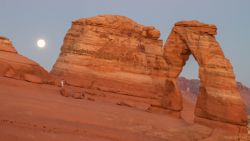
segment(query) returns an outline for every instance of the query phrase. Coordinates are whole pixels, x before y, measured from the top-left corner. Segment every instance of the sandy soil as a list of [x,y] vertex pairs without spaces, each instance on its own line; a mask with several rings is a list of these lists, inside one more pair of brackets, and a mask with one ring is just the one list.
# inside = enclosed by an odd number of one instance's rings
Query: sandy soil
[[76,141],[145,141],[166,141],[176,140],[174,141],[210,140],[214,137],[221,139],[221,137],[217,137],[216,133],[211,129],[200,125],[192,124],[193,112],[193,105],[185,102],[183,115],[186,119],[178,119],[162,114],[155,114],[132,108],[103,102],[98,102],[81,99],[76,99],[64,97],[59,94],[59,88],[54,86],[35,84],[17,80],[0,77],[0,140],[7,141],[67,141],[71,140]]

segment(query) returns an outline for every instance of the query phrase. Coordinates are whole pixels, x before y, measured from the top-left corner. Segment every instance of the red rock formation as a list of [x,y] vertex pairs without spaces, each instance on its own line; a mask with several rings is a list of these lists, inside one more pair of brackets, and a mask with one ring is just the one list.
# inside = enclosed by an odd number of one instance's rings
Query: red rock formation
[[250,115],[250,88],[249,88],[240,82],[237,82],[237,86],[242,98],[245,103],[247,107],[248,114]]
[[[189,102],[194,103],[196,102],[196,99],[199,93],[199,91],[200,81],[197,79],[188,79],[184,77],[179,77],[178,80],[178,85],[181,91],[182,96],[184,96]],[[250,88],[249,88],[240,82],[237,82],[237,87],[243,100],[247,107],[248,114],[250,114]]]
[[[98,16],[96,17],[77,20],[73,22],[71,27],[65,37],[60,56],[50,73],[60,79],[64,78],[69,85],[71,85],[85,88],[86,93],[90,95],[98,95],[100,98],[109,97],[104,99],[118,103],[129,103],[137,107],[145,109],[145,106],[152,110],[170,109],[179,112],[181,109],[181,98],[175,99],[174,95],[167,98],[166,89],[170,89],[174,84],[167,82],[171,85],[165,85],[166,71],[166,63],[163,58],[162,40],[159,40],[160,32],[153,27],[139,25],[139,24],[123,16]],[[168,99],[174,99],[172,108],[167,105],[169,105]]]
[[10,52],[13,53],[17,53],[16,49],[14,48],[11,42],[12,41],[8,41],[10,40],[4,37],[0,36],[0,51]]
[[119,104],[155,111],[171,111],[178,114],[182,109],[182,98],[177,83],[177,78],[191,53],[199,64],[199,75],[201,80],[200,93],[198,99],[195,113],[196,117],[196,121],[206,124],[206,121],[215,121],[214,126],[221,126],[221,123],[229,123],[230,125],[237,125],[237,131],[241,126],[245,129],[247,122],[245,107],[237,90],[235,78],[232,67],[228,59],[226,59],[215,37],[217,29],[214,25],[209,25],[194,21],[176,23],[166,43],[164,52],[162,48],[162,42],[159,38],[160,32],[153,27],[143,26],[123,16],[104,15],[91,18],[81,19],[74,21],[65,38],[61,49],[61,53],[51,72],[52,75],[58,79],[65,79],[68,85],[84,88],[84,92],[87,97],[92,96],[96,99],[100,99],[115,102]]
[[4,37],[0,37],[0,76],[5,77],[13,78],[16,79],[23,80],[35,83],[51,83],[53,82],[47,71],[43,69],[40,65],[21,55],[17,53],[16,49],[13,46],[10,40]]
[[[238,125],[244,127],[247,125],[247,116],[245,106],[238,92],[234,74],[233,69],[229,60],[224,56],[223,52],[220,47],[219,43],[218,43],[215,38],[217,28],[213,25],[209,25],[201,23],[197,21],[184,21],[176,23],[166,43],[165,48],[164,56],[167,62],[170,66],[168,77],[175,79],[177,78],[186,62],[191,54],[193,55],[199,65],[199,77],[201,81],[199,94],[196,105],[195,114],[195,120],[200,123],[209,124],[211,120],[216,121]],[[214,123],[218,126],[221,124]]]

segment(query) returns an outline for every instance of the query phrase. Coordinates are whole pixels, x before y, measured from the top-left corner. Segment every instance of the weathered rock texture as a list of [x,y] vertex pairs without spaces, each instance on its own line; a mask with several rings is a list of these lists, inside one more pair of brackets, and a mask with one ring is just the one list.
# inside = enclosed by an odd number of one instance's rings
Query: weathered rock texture
[[33,61],[19,54],[13,46],[10,40],[4,37],[0,37],[0,76],[5,77],[13,78],[16,79],[23,80],[35,83],[51,83],[53,82],[48,72],[41,67],[40,65]]
[[167,41],[164,49],[162,48],[163,44],[159,38],[161,33],[153,27],[143,26],[123,16],[118,16],[107,15],[77,20],[72,23],[72,26],[67,33],[62,47],[60,56],[52,69],[51,74],[59,79],[64,79],[70,85],[84,88],[85,94],[116,102],[118,104],[131,105],[151,111],[171,111],[178,114],[182,109],[182,98],[179,91],[176,80],[191,53],[195,58],[200,66],[199,73],[201,81],[200,93],[197,101],[197,105],[195,113],[196,117],[196,121],[203,122],[202,119],[206,120],[218,121],[246,127],[247,121],[245,107],[236,88],[235,78],[232,67],[228,59],[226,59],[219,45],[215,39],[216,27],[212,25],[203,24],[196,21],[184,22],[178,22],[173,29]]
[[244,104],[239,94],[236,83],[234,74],[233,69],[229,60],[224,56],[223,52],[220,47],[219,43],[216,41],[215,37],[217,29],[216,26],[212,25],[203,24],[197,21],[186,21],[176,23],[166,43],[164,50],[164,57],[166,61],[169,66],[169,78],[176,79],[182,70],[183,67],[188,59],[188,57],[192,54],[196,60],[199,66],[199,73],[200,83],[199,94],[197,100],[195,112],[195,118],[196,122],[209,123],[209,122],[203,120],[205,119],[224,122],[239,125],[246,126],[247,122],[246,109]]
[[[165,85],[167,71],[166,67],[167,65],[163,57],[163,52],[162,48],[163,44],[162,40],[159,40],[160,32],[153,27],[144,26],[140,25],[125,17],[119,16],[96,16],[98,17],[77,20],[73,22],[71,27],[65,37],[60,56],[53,68],[51,74],[60,78],[64,78],[68,84],[86,88],[87,93],[91,95],[97,95],[101,97],[110,97],[106,99],[119,103],[122,102],[127,102],[131,104],[140,107],[159,110],[164,109],[171,109],[171,111],[181,111],[181,98],[177,96],[177,100],[174,96],[168,98],[168,87],[173,85]],[[168,99],[176,99],[172,104],[172,107],[169,106]]]
[[[178,85],[181,91],[182,96],[184,96],[188,101],[192,103],[196,103],[197,97],[199,93],[199,91],[200,81],[197,79],[188,79],[184,77],[179,77],[178,80]],[[245,105],[246,105],[248,114],[250,115],[250,88],[249,88],[242,83],[241,82],[237,82],[237,87],[241,96],[243,101],[244,101]]]

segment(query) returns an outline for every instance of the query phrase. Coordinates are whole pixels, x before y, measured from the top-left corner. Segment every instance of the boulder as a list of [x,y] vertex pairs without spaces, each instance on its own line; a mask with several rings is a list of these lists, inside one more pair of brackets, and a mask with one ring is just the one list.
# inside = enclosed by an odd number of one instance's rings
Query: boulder
[[67,86],[66,88],[66,86],[60,89],[60,94],[65,97],[71,97],[75,99],[84,99],[85,95],[84,95],[83,91],[78,91],[80,90],[73,89]]
[[42,84],[40,83],[44,83],[43,82],[42,78],[38,77],[39,76],[29,74],[25,74],[24,76],[24,80],[29,81],[27,82],[39,83]]

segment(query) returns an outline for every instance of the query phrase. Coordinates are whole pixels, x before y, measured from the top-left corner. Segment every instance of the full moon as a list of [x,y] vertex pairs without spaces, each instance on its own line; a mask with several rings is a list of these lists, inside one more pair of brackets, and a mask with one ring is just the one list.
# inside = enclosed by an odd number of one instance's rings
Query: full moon
[[37,42],[37,46],[40,48],[44,48],[46,44],[46,43],[44,39],[39,39]]

